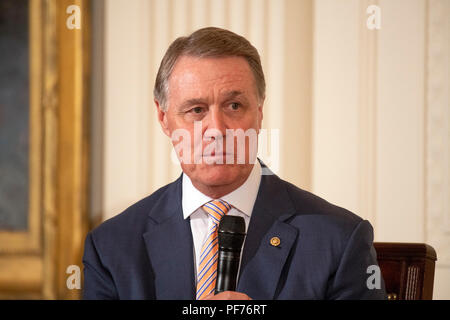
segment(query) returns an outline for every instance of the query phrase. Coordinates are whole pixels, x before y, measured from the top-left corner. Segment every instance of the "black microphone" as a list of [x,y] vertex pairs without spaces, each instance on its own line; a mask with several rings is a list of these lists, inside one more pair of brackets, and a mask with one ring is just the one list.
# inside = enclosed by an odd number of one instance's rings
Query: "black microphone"
[[245,222],[244,218],[236,216],[229,216],[223,216],[219,224],[218,235],[218,242],[219,248],[216,283],[215,294],[225,291],[236,291],[237,280],[237,276],[239,268],[241,250],[245,237]]

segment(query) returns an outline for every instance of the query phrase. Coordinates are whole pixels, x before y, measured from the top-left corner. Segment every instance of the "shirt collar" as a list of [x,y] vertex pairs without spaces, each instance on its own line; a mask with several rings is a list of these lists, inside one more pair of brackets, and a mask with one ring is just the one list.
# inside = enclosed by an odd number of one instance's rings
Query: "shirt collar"
[[[220,198],[227,202],[235,208],[250,217],[255,203],[261,179],[261,174],[262,170],[259,161],[257,160],[254,165],[250,174],[246,181],[239,188]],[[185,173],[183,173],[182,182],[182,206],[184,219],[187,218],[200,207],[213,199],[205,195],[195,188],[190,179]]]

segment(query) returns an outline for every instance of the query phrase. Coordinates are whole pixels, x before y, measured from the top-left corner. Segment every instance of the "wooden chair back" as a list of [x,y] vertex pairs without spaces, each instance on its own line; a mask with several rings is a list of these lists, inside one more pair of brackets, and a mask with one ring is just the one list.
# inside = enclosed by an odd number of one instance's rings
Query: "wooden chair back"
[[401,243],[375,242],[374,246],[377,252],[377,256],[380,269],[384,279],[387,293],[390,300],[432,300],[433,290],[436,255],[434,248],[429,245],[421,243]]

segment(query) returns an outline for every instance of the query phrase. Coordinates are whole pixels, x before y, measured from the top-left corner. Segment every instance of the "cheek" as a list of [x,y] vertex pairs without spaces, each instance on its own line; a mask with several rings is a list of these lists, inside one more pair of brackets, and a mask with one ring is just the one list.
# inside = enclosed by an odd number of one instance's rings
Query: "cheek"
[[170,130],[172,131],[177,129],[181,127],[179,125],[177,119],[172,113],[169,113],[167,117],[167,123]]
[[245,122],[241,123],[242,124],[241,128],[245,129],[244,130],[252,128],[258,131],[260,129],[261,125],[261,120],[259,116],[252,116],[252,117],[246,120]]
[[170,133],[171,134],[176,130],[181,130],[185,132],[188,132],[192,133],[193,131],[193,126],[188,123],[185,122],[182,117],[173,114],[169,114],[167,118],[167,126]]
[[255,110],[247,110],[243,116],[234,119],[232,118],[228,119],[230,120],[228,124],[231,129],[241,129],[245,130],[251,128],[258,129],[261,121],[259,113],[255,112]]

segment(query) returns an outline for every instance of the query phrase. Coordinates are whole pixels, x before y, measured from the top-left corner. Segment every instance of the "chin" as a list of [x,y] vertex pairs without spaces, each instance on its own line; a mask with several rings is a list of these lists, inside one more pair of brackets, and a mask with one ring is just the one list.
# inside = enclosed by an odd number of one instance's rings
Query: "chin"
[[240,169],[235,166],[229,165],[204,165],[199,172],[200,176],[198,178],[203,181],[204,184],[213,186],[231,184],[239,178]]
[[186,165],[182,166],[184,172],[193,180],[200,181],[203,185],[214,186],[218,186],[231,184],[239,179],[241,175],[245,174],[246,171],[245,168],[237,165],[221,165],[213,164],[211,165],[203,164],[201,165]]

